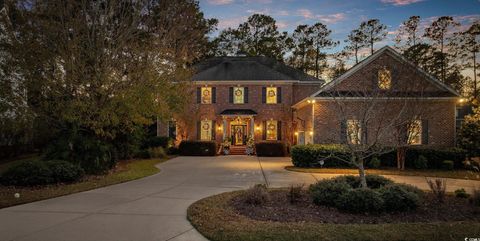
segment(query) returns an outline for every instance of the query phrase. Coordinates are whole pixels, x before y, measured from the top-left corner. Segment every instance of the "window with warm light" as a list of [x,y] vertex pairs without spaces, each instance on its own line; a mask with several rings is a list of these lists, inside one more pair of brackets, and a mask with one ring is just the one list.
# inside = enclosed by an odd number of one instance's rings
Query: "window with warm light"
[[421,120],[414,120],[408,124],[408,131],[407,135],[408,139],[408,144],[413,145],[421,145],[422,143],[422,124]]
[[276,104],[277,102],[277,88],[275,87],[267,87],[266,90],[266,103],[269,104]]
[[392,81],[391,71],[384,67],[378,71],[378,87],[383,90],[386,90],[391,89]]
[[233,103],[236,104],[243,104],[245,103],[244,96],[245,91],[244,87],[234,87],[233,90]]
[[212,138],[212,130],[213,126],[212,125],[212,121],[210,120],[202,120],[200,124],[200,139],[203,140],[211,140]]
[[347,139],[349,144],[351,144],[356,145],[361,144],[361,123],[357,120],[347,120]]
[[211,104],[212,102],[212,88],[210,87],[202,87],[201,90],[201,103],[204,104]]
[[269,120],[271,121],[266,121],[266,140],[277,140],[277,137],[278,133],[277,134],[278,126],[278,122],[273,120]]

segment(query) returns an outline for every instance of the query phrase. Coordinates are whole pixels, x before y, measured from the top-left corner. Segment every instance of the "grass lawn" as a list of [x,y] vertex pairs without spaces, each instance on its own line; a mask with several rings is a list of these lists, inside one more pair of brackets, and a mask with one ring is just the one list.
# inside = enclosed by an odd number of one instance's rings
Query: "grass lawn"
[[480,223],[470,222],[449,222],[427,223],[404,223],[372,224],[327,224],[311,222],[282,222],[262,221],[254,220],[236,213],[229,204],[232,198],[241,193],[237,191],[209,197],[196,202],[189,207],[187,213],[188,219],[197,230],[207,238],[214,241],[223,241],[272,240],[279,241],[283,240],[287,241],[294,240],[463,240],[467,237],[478,237],[480,230]]
[[[0,208],[56,197],[84,191],[129,181],[152,175],[158,173],[160,170],[154,166],[157,164],[165,161],[169,159],[143,159],[141,160],[132,160],[119,162],[116,169],[105,175],[95,176],[88,176],[82,181],[77,183],[69,184],[50,185],[46,186],[33,188],[21,187],[9,187],[0,185]],[[31,157],[6,163],[0,165],[0,172],[6,170],[9,166],[14,165],[20,162],[31,159],[36,157]],[[20,198],[15,198],[13,194],[18,193],[20,194]]]
[[[454,170],[450,171],[442,170],[430,170],[428,169],[424,170],[412,169],[402,170],[404,171],[393,168],[385,169],[366,169],[366,174],[392,175],[415,176],[435,177],[446,178],[451,178],[471,180],[480,180],[480,173],[467,170]],[[304,168],[291,166],[287,166],[285,169],[291,171],[310,173],[340,174],[358,174],[358,169],[338,168]]]

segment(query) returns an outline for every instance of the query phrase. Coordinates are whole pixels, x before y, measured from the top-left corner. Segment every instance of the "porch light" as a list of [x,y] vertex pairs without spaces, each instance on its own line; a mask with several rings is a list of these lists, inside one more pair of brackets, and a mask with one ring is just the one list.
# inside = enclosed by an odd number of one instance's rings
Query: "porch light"
[[260,127],[258,125],[255,129],[258,131],[260,131]]
[[457,101],[460,103],[463,103],[467,101],[465,98],[461,98]]
[[311,103],[311,100],[307,100],[307,103]]
[[313,135],[313,131],[310,131],[309,134],[312,135]]
[[315,103],[315,100],[310,101],[313,103]]
[[297,136],[298,134],[298,132],[295,132],[294,135]]
[[222,126],[218,126],[217,130],[218,129],[220,132],[222,130]]

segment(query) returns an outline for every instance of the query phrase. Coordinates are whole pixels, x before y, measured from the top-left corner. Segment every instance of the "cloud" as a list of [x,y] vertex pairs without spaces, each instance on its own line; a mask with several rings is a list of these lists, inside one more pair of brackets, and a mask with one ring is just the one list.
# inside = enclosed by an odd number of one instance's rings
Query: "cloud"
[[299,15],[304,17],[305,18],[310,19],[314,17],[313,13],[310,10],[306,9],[300,9],[298,10],[297,11],[297,12]]
[[323,22],[333,24],[331,23],[336,23],[341,21],[345,19],[346,17],[347,16],[343,13],[334,13],[336,14],[322,15],[317,15],[316,17]]
[[381,0],[382,3],[389,4],[396,6],[400,6],[409,5],[415,3],[425,1],[423,0]]
[[225,29],[230,27],[234,28],[238,27],[239,24],[244,22],[248,19],[247,18],[246,16],[242,16],[240,17],[235,17],[231,18],[219,19],[218,29],[220,30]]
[[208,0],[207,2],[212,5],[226,5],[231,4],[235,1],[233,0]]
[[286,22],[281,21],[277,22],[277,25],[279,29],[285,29],[289,27],[289,24]]

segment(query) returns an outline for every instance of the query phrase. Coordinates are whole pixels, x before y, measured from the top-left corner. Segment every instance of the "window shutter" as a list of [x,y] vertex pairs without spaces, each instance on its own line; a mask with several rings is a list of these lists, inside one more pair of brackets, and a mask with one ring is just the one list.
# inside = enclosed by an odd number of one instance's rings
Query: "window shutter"
[[233,87],[229,87],[229,103],[233,103]]
[[282,140],[282,123],[281,121],[277,121],[277,140]]
[[265,140],[266,140],[266,133],[267,135],[266,130],[267,132],[266,125],[266,121],[263,121],[262,124],[262,139]]
[[429,144],[429,138],[428,133],[429,135],[428,124],[428,120],[422,120],[422,138],[421,142],[423,142],[420,144],[425,145]]
[[249,98],[248,98],[249,96],[248,87],[244,87],[244,103],[248,103],[249,102]]
[[201,122],[199,121],[197,121],[197,126],[196,124],[197,128],[197,140],[200,140],[201,138],[201,128],[200,130],[201,126],[200,128]]
[[346,144],[347,142],[347,129],[346,120],[341,120],[340,125],[340,141],[342,144]]
[[213,119],[211,126],[212,140],[216,140],[216,128],[215,130],[216,125],[216,121],[214,120]]
[[281,87],[277,87],[277,103],[282,103],[282,89]]
[[262,87],[262,103],[266,103],[266,87]]
[[197,92],[196,90],[197,96],[196,94],[197,99],[197,103],[201,103],[201,88],[199,87],[197,87]]
[[216,87],[212,87],[212,103],[216,103]]

